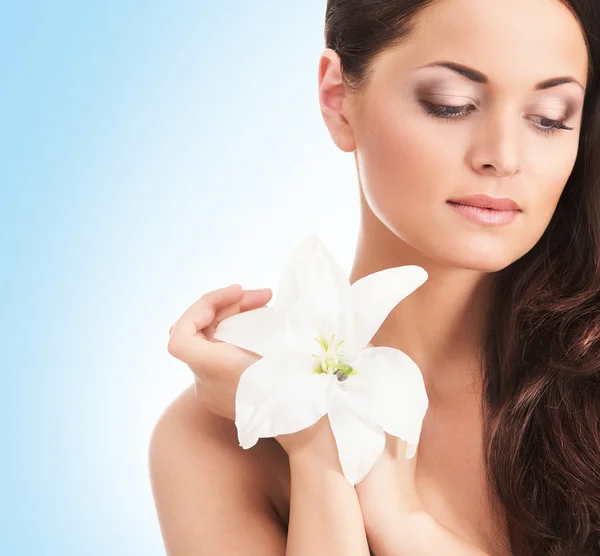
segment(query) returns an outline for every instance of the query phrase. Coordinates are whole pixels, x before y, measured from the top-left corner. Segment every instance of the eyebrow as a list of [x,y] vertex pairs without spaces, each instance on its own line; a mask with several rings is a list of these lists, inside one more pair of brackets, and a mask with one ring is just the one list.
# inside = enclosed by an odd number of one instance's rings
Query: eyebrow
[[[474,69],[458,63],[447,61],[439,61],[427,64],[421,67],[427,67],[438,66],[447,68],[460,74],[477,83],[486,84],[489,82],[489,78],[484,74]],[[535,85],[535,90],[544,90],[566,83],[575,83],[585,90],[581,83],[571,76],[564,76],[562,77],[557,77],[544,80]]]

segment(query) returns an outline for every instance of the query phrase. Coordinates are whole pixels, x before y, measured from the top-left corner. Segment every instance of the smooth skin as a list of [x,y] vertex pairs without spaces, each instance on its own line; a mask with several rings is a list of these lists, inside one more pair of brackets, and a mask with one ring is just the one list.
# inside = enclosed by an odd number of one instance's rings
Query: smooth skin
[[[303,435],[261,440],[250,451],[239,448],[231,407],[239,374],[258,356],[210,340],[211,327],[230,314],[268,304],[272,292],[243,292],[238,284],[205,295],[178,320],[169,339],[169,352],[187,363],[201,383],[187,390],[166,409],[156,426],[150,448],[150,471],[159,519],[169,555],[367,554],[364,533],[377,556],[405,554],[509,554],[501,520],[493,514],[485,481],[481,449],[481,375],[478,363],[485,315],[489,302],[493,275],[527,253],[540,238],[551,219],[576,159],[587,74],[587,53],[583,33],[569,9],[559,0],[441,0],[419,14],[417,31],[402,45],[386,50],[376,59],[370,84],[363,95],[357,97],[342,83],[339,56],[327,48],[319,61],[319,99],[322,116],[336,147],[354,153],[360,187],[361,217],[359,237],[350,282],[382,269],[414,263],[427,269],[429,280],[394,309],[370,342],[399,348],[415,360],[423,373],[430,402],[414,463],[395,457],[402,447],[391,441],[381,461],[356,489],[348,488],[332,455],[330,430],[325,419]],[[449,198],[479,193],[514,199],[523,210],[511,224],[498,227],[482,226],[464,218],[446,204]],[[437,61],[453,61],[485,74],[478,82],[445,67],[422,67]],[[537,90],[537,82],[570,75],[575,81]],[[432,105],[449,106],[444,117],[427,112]],[[210,311],[201,317],[197,310],[208,304]]]
[[[212,334],[221,320],[238,312],[262,306],[271,296],[271,291],[243,291],[240,285],[235,284],[206,294],[190,307],[170,329],[169,353],[187,364],[196,377],[194,393],[186,404],[182,397],[165,412],[154,431],[150,448],[150,466],[153,491],[168,555],[262,554],[368,556],[370,547],[377,555],[434,554],[433,549],[443,546],[446,554],[480,555],[484,554],[433,519],[424,509],[415,488],[414,475],[416,458],[404,459],[406,443],[389,435],[385,453],[367,477],[355,489],[343,476],[332,431],[326,416],[308,429],[274,438],[281,449],[276,452],[272,439],[264,439],[256,447],[244,452],[237,444],[232,423],[235,409],[235,392],[242,372],[260,357],[247,351],[213,339]],[[282,520],[272,488],[283,481],[290,513]],[[288,523],[287,533],[281,525]],[[189,422],[181,429],[182,420]],[[253,457],[242,456],[253,452]]]

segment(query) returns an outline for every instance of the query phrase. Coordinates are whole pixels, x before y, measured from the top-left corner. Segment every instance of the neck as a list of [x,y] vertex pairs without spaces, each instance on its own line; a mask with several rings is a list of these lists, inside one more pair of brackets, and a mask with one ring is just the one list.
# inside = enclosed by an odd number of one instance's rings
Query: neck
[[351,284],[364,276],[387,268],[408,265],[422,266],[429,274],[428,280],[394,308],[371,341],[374,346],[385,345],[402,350],[414,360],[422,371],[429,395],[459,394],[479,385],[481,377],[479,359],[484,336],[484,328],[493,282],[493,274],[479,271],[448,266],[427,257],[396,236],[369,211],[363,211],[363,219],[350,278]]

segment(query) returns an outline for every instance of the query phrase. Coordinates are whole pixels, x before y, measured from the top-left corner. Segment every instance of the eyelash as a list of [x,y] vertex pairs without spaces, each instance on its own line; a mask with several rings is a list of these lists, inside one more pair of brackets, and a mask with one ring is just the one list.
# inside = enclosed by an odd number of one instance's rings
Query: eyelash
[[[473,110],[466,111],[462,110],[474,105],[454,106],[439,105],[425,101],[420,101],[422,105],[427,113],[436,117],[448,119],[462,117],[470,114]],[[571,130],[575,128],[565,126],[563,121],[551,120],[551,119],[539,117],[543,121],[550,122],[550,126],[544,129],[536,128],[542,134],[547,137],[555,133],[559,130]]]

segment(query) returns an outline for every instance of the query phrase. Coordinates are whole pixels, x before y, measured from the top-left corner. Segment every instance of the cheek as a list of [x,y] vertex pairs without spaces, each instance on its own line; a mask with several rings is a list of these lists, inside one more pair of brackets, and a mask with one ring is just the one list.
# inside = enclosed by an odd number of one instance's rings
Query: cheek
[[395,118],[384,115],[378,117],[376,124],[372,122],[366,127],[368,134],[359,138],[357,152],[358,170],[365,197],[371,209],[396,235],[408,241],[411,231],[434,217],[437,207],[441,206],[450,195],[452,179],[448,177],[449,170],[460,160],[460,147],[454,148],[421,119],[410,121],[406,118]]
[[535,182],[535,187],[527,197],[529,204],[529,217],[532,226],[538,228],[539,237],[543,234],[552,217],[567,181],[573,169],[577,152],[577,145],[563,143],[561,149],[541,151],[530,167],[535,168],[535,178],[531,181]]

